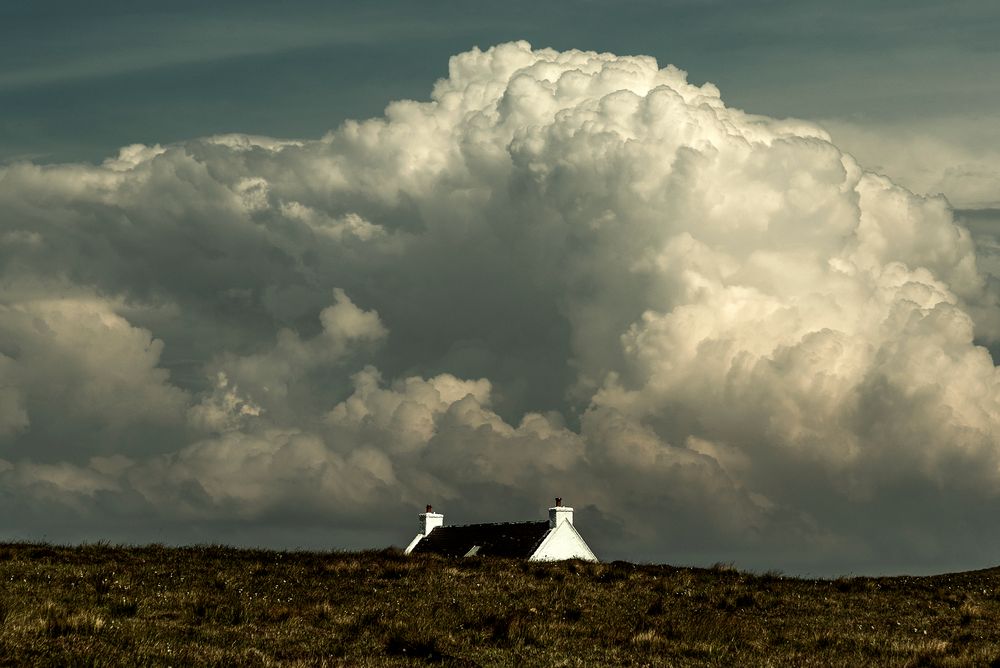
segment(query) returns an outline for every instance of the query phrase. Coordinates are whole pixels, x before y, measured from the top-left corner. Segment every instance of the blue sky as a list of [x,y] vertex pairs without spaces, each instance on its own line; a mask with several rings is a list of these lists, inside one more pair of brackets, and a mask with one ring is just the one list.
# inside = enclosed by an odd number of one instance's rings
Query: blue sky
[[[241,132],[283,136],[317,136],[346,118],[376,116],[390,99],[427,99],[430,82],[446,74],[447,58],[467,48],[526,38],[532,45],[649,54],[688,71],[693,81],[711,81],[723,89],[727,103],[756,113],[872,124],[914,123],[932,133],[935,123],[966,127],[991,119],[1000,102],[1000,57],[995,36],[1000,28],[1000,13],[990,1],[926,2],[711,1],[537,2],[472,3],[464,2],[263,2],[81,3],[45,0],[0,3],[0,161],[26,157],[42,161],[98,160],[125,144],[167,142],[222,132]],[[940,133],[959,143],[970,140],[942,127]]]

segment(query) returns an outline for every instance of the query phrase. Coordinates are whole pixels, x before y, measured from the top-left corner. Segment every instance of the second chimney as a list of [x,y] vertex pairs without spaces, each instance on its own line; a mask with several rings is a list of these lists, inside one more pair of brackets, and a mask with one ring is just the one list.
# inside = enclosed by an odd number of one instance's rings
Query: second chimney
[[561,522],[566,521],[573,525],[573,508],[562,505],[562,497],[556,497],[555,502],[555,506],[549,508],[549,526],[553,529],[557,527]]

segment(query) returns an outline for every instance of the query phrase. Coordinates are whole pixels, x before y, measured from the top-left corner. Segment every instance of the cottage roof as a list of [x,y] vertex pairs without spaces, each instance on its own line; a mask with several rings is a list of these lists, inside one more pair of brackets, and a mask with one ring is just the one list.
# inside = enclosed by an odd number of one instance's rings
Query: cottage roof
[[527,559],[533,561],[547,561],[573,559],[597,561],[597,558],[573,525],[573,507],[563,506],[561,497],[556,497],[556,505],[549,508],[549,521],[476,524],[461,526],[444,526],[444,514],[433,512],[432,505],[427,505],[425,512],[419,514],[419,532],[403,552],[406,554],[432,553],[454,558],[458,558],[476,555]]
[[475,524],[460,526],[442,526],[434,529],[414,546],[412,553],[433,553],[450,557],[460,557],[472,555],[519,558],[528,558],[535,552],[550,530],[550,523],[546,521],[532,521],[528,522]]

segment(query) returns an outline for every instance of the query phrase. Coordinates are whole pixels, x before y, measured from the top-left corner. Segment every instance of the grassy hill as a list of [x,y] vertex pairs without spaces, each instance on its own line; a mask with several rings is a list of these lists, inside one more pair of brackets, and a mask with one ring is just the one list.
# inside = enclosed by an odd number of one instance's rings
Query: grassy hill
[[753,575],[722,567],[699,569],[655,565],[567,563],[543,564],[473,558],[457,561],[402,556],[398,551],[351,553],[280,552],[210,547],[177,548],[0,544],[0,663],[68,665],[379,665],[392,664],[593,666],[612,665],[1000,665],[1000,570],[922,577],[805,580],[773,574]]

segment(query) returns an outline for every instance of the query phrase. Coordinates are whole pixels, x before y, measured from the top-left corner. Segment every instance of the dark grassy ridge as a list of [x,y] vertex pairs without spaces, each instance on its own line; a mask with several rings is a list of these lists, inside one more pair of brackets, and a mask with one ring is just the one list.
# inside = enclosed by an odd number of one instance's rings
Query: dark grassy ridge
[[805,580],[770,574],[752,575],[725,568],[699,569],[630,564],[534,563],[473,558],[453,562],[432,557],[405,557],[396,551],[353,553],[278,552],[211,547],[177,548],[0,544],[0,663],[7,665],[418,665],[427,662],[462,666],[745,665],[1000,665],[1000,570],[922,577]]

